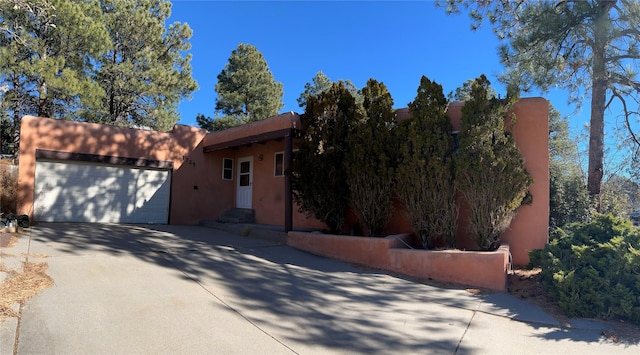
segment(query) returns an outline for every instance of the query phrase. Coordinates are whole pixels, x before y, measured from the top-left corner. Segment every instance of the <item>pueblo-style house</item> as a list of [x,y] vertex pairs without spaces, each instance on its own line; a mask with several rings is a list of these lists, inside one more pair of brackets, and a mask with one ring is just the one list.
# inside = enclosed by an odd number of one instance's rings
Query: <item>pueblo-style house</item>
[[[285,172],[290,163],[302,126],[301,115],[291,112],[221,131],[211,132],[185,125],[175,125],[171,133],[27,116],[22,120],[19,168],[19,213],[29,215],[37,222],[87,222],[197,224],[203,221],[217,220],[234,213],[246,214],[254,223],[281,226],[284,231],[325,227],[322,223],[299,212],[292,198],[291,184]],[[512,132],[534,182],[530,190],[533,196],[533,204],[522,207],[502,239],[509,243],[515,264],[527,263],[529,250],[544,247],[548,235],[549,197],[548,102],[541,98],[520,99],[514,109],[517,120]],[[411,227],[400,212],[394,214],[385,231],[389,234],[411,232]],[[454,131],[459,129],[462,103],[452,103],[448,111]],[[400,109],[397,116],[408,116],[407,109]],[[464,229],[461,225],[459,232],[464,247]]]

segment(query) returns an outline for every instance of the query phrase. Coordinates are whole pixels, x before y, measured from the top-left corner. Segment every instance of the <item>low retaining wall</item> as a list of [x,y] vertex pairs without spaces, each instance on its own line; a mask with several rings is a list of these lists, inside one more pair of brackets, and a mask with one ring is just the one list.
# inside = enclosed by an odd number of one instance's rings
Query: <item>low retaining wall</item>
[[288,232],[288,245],[298,249],[319,255],[399,273],[404,275],[484,288],[500,291],[506,291],[507,275],[509,264],[509,245],[504,243],[498,250],[492,252],[480,251],[444,250],[430,250],[408,249],[402,241],[409,242],[410,234],[395,235],[382,238],[375,238],[344,236],[299,232]]

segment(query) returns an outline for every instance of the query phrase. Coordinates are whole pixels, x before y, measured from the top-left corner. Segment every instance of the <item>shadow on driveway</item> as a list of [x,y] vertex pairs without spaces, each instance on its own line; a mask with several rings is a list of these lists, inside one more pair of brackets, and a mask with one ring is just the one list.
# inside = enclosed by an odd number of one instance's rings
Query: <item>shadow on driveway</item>
[[[363,270],[342,262],[319,257],[268,241],[244,237],[198,226],[86,224],[47,223],[36,226],[32,238],[55,256],[107,253],[115,256],[127,254],[162,267],[177,269],[175,275],[197,282],[204,290],[264,332],[299,353],[321,352],[327,350],[334,352],[367,353],[384,351],[423,353],[428,352],[467,353],[488,349],[479,342],[490,339],[462,341],[468,331],[473,334],[473,327],[468,328],[476,311],[501,316],[506,327],[512,318],[525,317],[532,305],[515,302],[502,294],[474,296],[463,290],[433,287],[380,273]],[[559,332],[556,327],[541,324],[533,335],[554,342],[560,338],[574,342],[598,342],[598,332]],[[476,329],[479,335],[490,329]]]

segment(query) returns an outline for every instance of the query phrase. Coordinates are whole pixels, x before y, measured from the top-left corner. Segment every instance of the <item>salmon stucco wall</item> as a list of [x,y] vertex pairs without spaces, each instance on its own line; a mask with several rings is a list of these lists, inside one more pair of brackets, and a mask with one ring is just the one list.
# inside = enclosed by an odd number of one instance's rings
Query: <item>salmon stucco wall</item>
[[[512,128],[512,134],[524,160],[525,169],[529,172],[534,181],[529,190],[533,198],[531,204],[521,206],[510,226],[501,237],[501,241],[509,243],[514,265],[526,265],[529,261],[528,251],[543,248],[548,241],[549,201],[549,188],[550,184],[549,175],[548,118],[548,101],[542,98],[525,98],[518,101],[514,107],[514,113],[517,118]],[[459,130],[460,126],[461,110],[463,103],[457,102],[450,105],[448,112],[454,130]],[[466,234],[466,228],[463,224],[458,230],[459,234]],[[464,212],[460,217],[464,218]]]
[[[275,159],[276,153],[284,153],[286,143],[282,140],[272,140],[265,142],[215,152],[229,158],[234,159],[234,172],[233,181],[227,182],[232,185],[230,189],[233,195],[229,197],[235,207],[235,195],[237,188],[237,161],[241,158],[251,157],[253,164],[252,189],[252,207],[255,212],[255,222],[260,224],[277,225],[284,225],[285,209],[285,176],[275,176]],[[298,211],[298,207],[294,202],[292,219],[294,229],[326,229],[325,225],[314,218],[309,218]],[[213,153],[204,153],[208,155]],[[219,212],[223,214],[224,210]]]
[[[411,238],[410,234],[390,235],[384,238],[354,237],[338,235],[328,235],[293,231],[288,233],[287,242],[289,246],[319,255],[375,268],[387,270],[409,276],[459,284],[476,286],[504,292],[507,282],[507,273],[509,266],[509,244],[503,244],[498,250],[490,252],[451,250],[429,250],[407,249],[405,245]],[[469,272],[479,266],[483,267],[481,272]]]
[[[522,98],[514,105],[514,112],[517,118],[512,128],[514,138],[524,160],[525,168],[532,175],[533,183],[529,190],[533,198],[532,204],[521,206],[518,211],[508,230],[501,236],[501,241],[509,243],[514,265],[526,265],[529,261],[528,251],[543,248],[548,240],[549,198],[549,164],[548,131],[548,101],[542,98]],[[402,204],[395,201],[395,210],[388,224],[385,228],[385,235],[414,231],[408,221]],[[474,250],[477,246],[474,241],[468,236],[466,220],[468,216],[465,202],[461,200],[461,207],[458,223],[456,242],[457,248]],[[451,121],[453,131],[460,131],[461,109],[465,102],[454,102],[449,105],[447,113]],[[409,119],[408,109],[402,109],[398,111],[398,119]]]
[[170,215],[168,220],[173,224],[192,224],[204,219],[210,218],[210,214],[217,201],[203,197],[205,192],[211,193],[219,188],[209,176],[211,167],[207,160],[216,160],[215,156],[205,157],[200,147],[206,131],[190,126],[176,125],[170,133],[70,121],[65,121],[27,116],[22,119],[18,185],[19,189],[18,202],[18,213],[32,216],[33,208],[35,177],[36,149],[107,156],[167,161],[173,162]]

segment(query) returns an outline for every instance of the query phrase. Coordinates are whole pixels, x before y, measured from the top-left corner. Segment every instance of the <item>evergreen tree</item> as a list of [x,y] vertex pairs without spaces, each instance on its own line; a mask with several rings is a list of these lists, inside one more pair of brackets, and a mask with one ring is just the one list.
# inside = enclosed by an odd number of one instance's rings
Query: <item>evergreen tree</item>
[[588,190],[591,195],[598,195],[602,184],[604,152],[604,111],[616,98],[621,104],[629,133],[636,146],[640,146],[640,138],[631,128],[630,121],[637,114],[633,108],[627,106],[627,101],[637,103],[640,99],[640,81],[636,75],[640,58],[640,4],[635,0],[619,0],[557,1],[541,0],[524,2],[518,1],[490,1],[447,0],[448,13],[457,12],[460,3],[471,10],[472,28],[478,28],[484,19],[489,19],[498,37],[506,43],[499,50],[501,60],[510,71],[504,77],[505,81],[514,82],[526,90],[535,85],[545,91],[551,87],[560,86],[568,89],[574,102],[582,102],[584,93],[591,97],[588,178]]
[[640,202],[640,184],[636,183],[627,176],[617,175],[611,175],[603,184],[603,189],[601,201],[600,200],[602,213],[606,214],[610,214],[618,218],[625,219],[629,219],[630,215],[637,209]]
[[146,126],[162,130],[170,128],[178,119],[176,108],[177,103],[197,87],[191,76],[188,54],[184,59],[180,53],[189,48],[186,42],[190,35],[188,26],[175,23],[165,30],[165,20],[169,17],[170,3],[161,0],[123,1],[101,0],[73,1],[69,0],[14,0],[0,2],[0,85],[7,88],[1,107],[11,122],[13,140],[19,137],[20,116],[33,115],[63,119],[86,120],[95,122],[131,126]]
[[343,228],[350,195],[344,161],[347,154],[348,145],[347,140],[352,133],[356,124],[362,119],[354,98],[342,83],[334,83],[329,90],[308,98],[303,119],[305,129],[304,134],[299,144],[299,149],[294,156],[291,178],[295,201],[299,206],[301,211],[313,216],[328,225],[331,233],[341,234]]
[[27,114],[66,119],[75,118],[78,108],[95,104],[105,94],[98,85],[86,74],[92,71],[93,60],[105,47],[109,40],[104,24],[100,19],[100,9],[96,1],[42,0],[15,0],[0,2],[0,65],[2,69],[0,76],[2,83],[8,86],[7,99],[13,103],[9,108],[16,127],[20,116]]
[[163,0],[101,0],[103,16],[111,40],[107,50],[99,58],[98,71],[95,79],[106,93],[98,106],[88,108],[83,114],[84,118],[90,121],[122,126],[143,126],[165,131],[170,129],[179,119],[177,105],[183,99],[189,97],[198,86],[191,76],[190,53],[183,57],[182,53],[190,49],[188,41],[192,32],[187,24],[173,23],[168,28],[164,25],[171,12],[171,3]]
[[[456,88],[455,93],[453,92],[449,93],[449,97],[457,101],[466,101],[471,99],[471,92],[473,84],[475,81],[475,79],[470,79],[465,81],[461,87]],[[489,98],[497,98],[498,96],[497,92],[490,86],[488,94]]]
[[[483,74],[472,86],[471,97],[462,108],[459,155],[456,161],[455,172],[457,187],[469,206],[469,232],[482,250],[490,250],[495,248],[501,235],[509,226],[518,209],[525,199],[532,180],[524,168],[524,162],[512,136],[505,125],[505,120],[515,98],[509,96],[504,100],[489,97],[489,82]],[[511,115],[512,124],[516,117]]]
[[213,118],[204,115],[200,113],[196,117],[196,121],[199,127],[203,128],[209,131],[219,131],[244,124],[249,122],[245,118],[241,118],[230,116],[219,116],[217,115]]
[[[317,95],[327,90],[331,87],[332,83],[331,79],[325,75],[321,70],[312,78],[312,83],[306,83],[304,92],[300,94],[299,98],[297,100],[300,108],[304,108],[309,97]],[[343,84],[356,100],[356,105],[362,105],[364,99],[362,94],[350,80],[343,80],[341,79],[336,82]]]
[[232,53],[226,66],[217,77],[218,81],[215,87],[218,97],[216,103],[216,109],[224,116],[231,116],[243,123],[243,119],[249,122],[263,119],[277,114],[284,105],[282,101],[283,95],[283,84],[275,81],[263,55],[257,48],[249,44],[240,43]]
[[449,247],[454,247],[458,212],[455,197],[454,165],[453,156],[454,144],[450,120],[446,114],[448,102],[443,92],[442,86],[422,76],[415,100],[408,105],[412,117],[402,122],[399,137],[401,152],[397,175],[397,191],[401,200],[406,206],[408,218],[416,232],[420,236],[424,249],[428,248],[437,238],[442,238]]
[[382,231],[391,215],[396,156],[394,150],[396,146],[393,141],[393,135],[396,124],[392,98],[385,85],[371,78],[362,90],[364,111],[366,115],[363,121],[358,122],[352,134],[348,136],[348,148],[344,163],[346,170],[347,182],[351,195],[351,205],[362,224],[366,227],[369,236],[381,236]]
[[550,212],[549,221],[550,231],[574,222],[588,222],[593,214],[592,205],[586,185],[586,179],[577,158],[578,152],[577,144],[569,135],[568,121],[549,103],[549,148],[550,190]]

